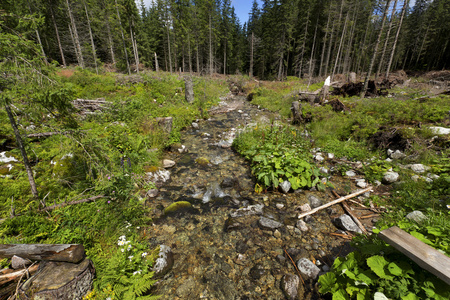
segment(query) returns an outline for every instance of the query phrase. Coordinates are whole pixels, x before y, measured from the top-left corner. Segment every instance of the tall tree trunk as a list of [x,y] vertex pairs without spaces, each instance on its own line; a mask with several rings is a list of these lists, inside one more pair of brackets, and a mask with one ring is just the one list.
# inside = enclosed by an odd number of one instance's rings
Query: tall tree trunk
[[209,18],[209,74],[212,75],[213,71],[213,61],[212,36],[212,18],[211,13],[210,11]]
[[333,79],[339,61],[342,45],[343,41],[346,31],[347,24],[348,18],[348,14],[347,12],[346,17],[344,22],[344,26],[342,31],[341,38],[339,43],[338,50],[336,57],[335,63],[331,77],[331,79]]
[[158,60],[156,52],[154,53],[155,61],[155,68],[156,72],[159,72],[159,67]]
[[53,5],[49,5],[53,24],[55,28],[55,32],[57,40],[59,51],[60,53],[63,66],[66,67],[66,63],[63,50],[61,43],[59,32],[55,19],[54,12],[52,6]]
[[328,35],[330,19],[331,17],[331,4],[332,2],[330,0],[330,6],[329,10],[327,23],[325,31],[325,35],[323,41],[322,51],[320,63],[319,70],[319,77],[323,76],[322,75],[322,71],[325,54],[326,44]]
[[226,75],[227,58],[227,39],[225,39],[224,50],[224,65],[223,74]]
[[167,31],[168,50],[168,53],[169,65],[171,75],[173,71],[172,64],[172,59],[171,50],[170,33],[169,27],[170,26],[166,25]]
[[376,58],[378,53],[378,49],[383,31],[385,23],[386,18],[391,0],[387,0],[386,6],[383,15],[382,22],[380,30],[374,50],[374,51],[369,67],[364,83],[364,86],[360,96],[362,98],[364,98],[366,92],[368,87],[368,83],[373,67]]
[[422,41],[421,46],[418,53],[416,60],[415,66],[416,68],[418,64],[422,53],[422,51],[426,42],[427,36],[430,28],[430,24],[428,24],[425,34]]
[[123,27],[122,27],[120,15],[119,11],[119,7],[117,3],[117,0],[115,0],[116,11],[118,19],[121,32],[121,35],[123,43],[124,51],[127,67],[127,71],[130,76],[131,74],[130,64],[129,62],[125,39],[123,31]]
[[200,68],[199,52],[199,49],[198,38],[197,36],[196,47],[196,59],[197,73],[199,74],[201,73]]
[[71,10],[69,0],[66,0],[67,7],[70,20],[70,22],[69,26],[71,26],[71,30],[73,35],[73,39],[75,44],[77,54],[78,63],[82,69],[83,67],[84,69],[84,61],[81,46],[80,40],[78,34],[77,28],[74,17]]
[[110,52],[112,64],[115,66],[116,64],[114,49],[113,37],[112,36],[111,32],[111,28],[109,20],[109,16],[108,7],[106,1],[104,0],[103,3],[103,5],[105,13],[106,26],[108,38],[108,47]]
[[[45,60],[44,60],[47,65],[47,57],[42,44],[39,32],[37,28],[37,26],[35,30],[35,31],[38,42],[39,43],[42,54],[43,55]],[[30,13],[31,14],[33,14],[31,7],[31,5],[30,1],[28,1],[28,5]]]
[[96,52],[91,26],[90,20],[86,4],[87,3],[83,0],[83,4],[85,9],[87,20],[89,32],[91,44],[93,57],[94,59],[94,63],[97,75],[98,73],[97,61]]
[[9,120],[14,132],[17,144],[21,152],[22,157],[23,161],[27,174],[31,189],[32,195],[36,198],[38,198],[38,193],[36,185],[30,163],[28,159],[27,153],[26,153],[24,144],[19,131],[13,115],[11,111],[10,107],[8,103],[4,104]]
[[347,50],[345,51],[345,55],[343,69],[342,73],[345,74],[348,72],[351,65],[350,60],[354,57],[350,54],[354,53],[352,50],[353,46],[352,48],[354,37],[354,32],[356,27],[357,19],[356,17],[358,9],[358,6],[355,6],[351,23],[352,25],[349,36],[350,36],[349,41],[347,45]]
[[384,62],[384,58],[388,44],[391,30],[393,25],[393,22],[396,10],[397,2],[399,0],[395,0],[394,3],[392,12],[388,29],[388,32],[387,30],[385,41],[383,49],[378,66],[377,71],[375,74],[375,78],[377,78],[380,73]]
[[298,77],[301,78],[302,76],[303,60],[305,49],[306,40],[309,21],[310,9],[308,9],[308,11],[306,19],[305,30],[303,38],[302,48],[299,65],[299,73]]
[[[367,38],[371,23],[372,17],[371,19],[372,14],[370,14],[368,18],[368,22],[367,23],[363,41],[362,42],[360,45],[360,48],[361,50],[365,50],[367,48],[366,45]],[[358,60],[355,70],[357,72],[359,72],[360,71],[361,61],[363,57],[363,56],[366,51],[359,51]]]
[[[327,55],[325,65],[324,75],[325,77],[328,73],[329,69],[329,64],[331,56],[331,52],[333,40],[333,34],[334,36],[336,22],[332,22],[333,24],[331,31],[328,48],[327,53]],[[331,2],[330,4],[330,9],[331,7]]]
[[318,25],[319,17],[319,15],[317,18],[314,35],[313,41],[313,45],[311,51],[309,66],[309,72],[308,70],[309,76],[308,87],[309,87],[312,77],[313,70],[312,67],[313,57],[315,49],[316,38]]
[[139,57],[137,45],[134,31],[133,32],[134,22],[132,18],[131,21],[129,25],[130,31],[131,40],[132,44],[133,52],[135,61],[136,69],[137,74],[139,74]]
[[251,39],[250,58],[250,61],[249,76],[251,79],[253,76],[253,63],[254,47],[254,33],[252,30]]
[[284,59],[285,38],[286,35],[284,28],[283,32],[282,39],[280,47],[281,55],[280,53],[279,63],[279,67],[277,79],[280,81],[283,79],[283,75]]

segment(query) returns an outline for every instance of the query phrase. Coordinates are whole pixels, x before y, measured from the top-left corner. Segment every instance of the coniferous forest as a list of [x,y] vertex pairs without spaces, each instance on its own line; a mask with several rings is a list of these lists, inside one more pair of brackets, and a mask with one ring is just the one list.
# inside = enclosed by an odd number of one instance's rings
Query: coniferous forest
[[[342,0],[302,0],[262,1],[262,7],[255,0],[247,20],[238,20],[230,0],[156,0],[151,7],[145,7],[143,1],[124,0],[106,1],[102,0],[64,1],[51,0],[17,1],[4,0],[0,7],[5,13],[13,15],[32,15],[37,16],[35,30],[22,33],[39,44],[48,61],[57,61],[61,66],[72,65],[96,68],[103,63],[129,73],[136,72],[143,68],[159,69],[172,72],[194,72],[204,74],[250,74],[262,79],[282,79],[288,76],[322,76],[353,71],[359,73],[367,70],[376,50],[373,70],[381,74],[394,69],[430,70],[447,68],[450,60],[450,3],[446,0],[433,1],[417,0],[411,8],[410,1]],[[9,18],[4,25],[13,30],[17,30],[17,19]]]

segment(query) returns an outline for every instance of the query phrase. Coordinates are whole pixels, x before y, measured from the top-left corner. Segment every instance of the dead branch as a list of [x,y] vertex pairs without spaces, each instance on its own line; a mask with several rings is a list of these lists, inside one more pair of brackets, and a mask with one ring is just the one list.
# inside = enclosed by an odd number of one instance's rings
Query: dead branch
[[14,272],[3,275],[0,275],[0,286],[12,281],[22,276],[28,272],[30,273],[34,273],[38,269],[39,265],[33,265],[26,269],[24,269]]
[[365,228],[356,216],[352,213],[350,209],[346,204],[342,202],[341,205],[342,205],[344,209],[347,213],[349,215],[362,231],[365,234],[369,234]]
[[371,190],[372,188],[373,187],[368,187],[368,188],[361,190],[346,196],[333,201],[326,204],[318,207],[310,211],[301,214],[297,217],[300,219],[308,215],[310,215],[316,213],[316,212],[333,205],[357,196],[365,193]]

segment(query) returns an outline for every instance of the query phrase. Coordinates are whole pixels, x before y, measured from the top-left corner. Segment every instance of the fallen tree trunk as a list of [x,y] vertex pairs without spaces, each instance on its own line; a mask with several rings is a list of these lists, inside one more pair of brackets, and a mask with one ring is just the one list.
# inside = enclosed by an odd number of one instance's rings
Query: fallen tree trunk
[[373,187],[368,187],[368,188],[361,190],[346,196],[340,198],[336,200],[330,202],[324,205],[318,207],[310,211],[301,214],[297,217],[300,219],[308,215],[310,215],[316,213],[316,212],[333,205],[341,202],[355,197],[365,193],[371,190],[372,188]]
[[76,263],[80,262],[85,256],[84,246],[81,244],[4,244],[0,246],[0,257],[5,258],[10,258],[15,255],[26,259],[37,260],[58,261]]

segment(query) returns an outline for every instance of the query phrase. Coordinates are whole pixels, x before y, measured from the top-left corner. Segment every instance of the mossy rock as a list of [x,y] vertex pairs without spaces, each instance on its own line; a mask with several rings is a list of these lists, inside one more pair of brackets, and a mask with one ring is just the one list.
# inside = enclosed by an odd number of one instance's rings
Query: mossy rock
[[205,167],[209,165],[210,165],[210,161],[206,158],[204,157],[200,157],[196,159],[195,162],[200,165],[200,166]]
[[167,207],[164,210],[164,214],[166,215],[170,214],[175,213],[182,210],[191,208],[192,206],[192,204],[190,202],[186,201],[179,201],[171,204]]
[[160,167],[156,166],[151,166],[148,165],[143,167],[144,168],[144,172],[148,173],[152,173],[156,172],[161,169]]
[[77,172],[77,166],[81,163],[78,159],[77,157],[70,153],[65,155],[64,155],[60,158],[57,157],[52,159],[51,163],[53,166],[53,176],[60,178],[69,177],[74,176]]

